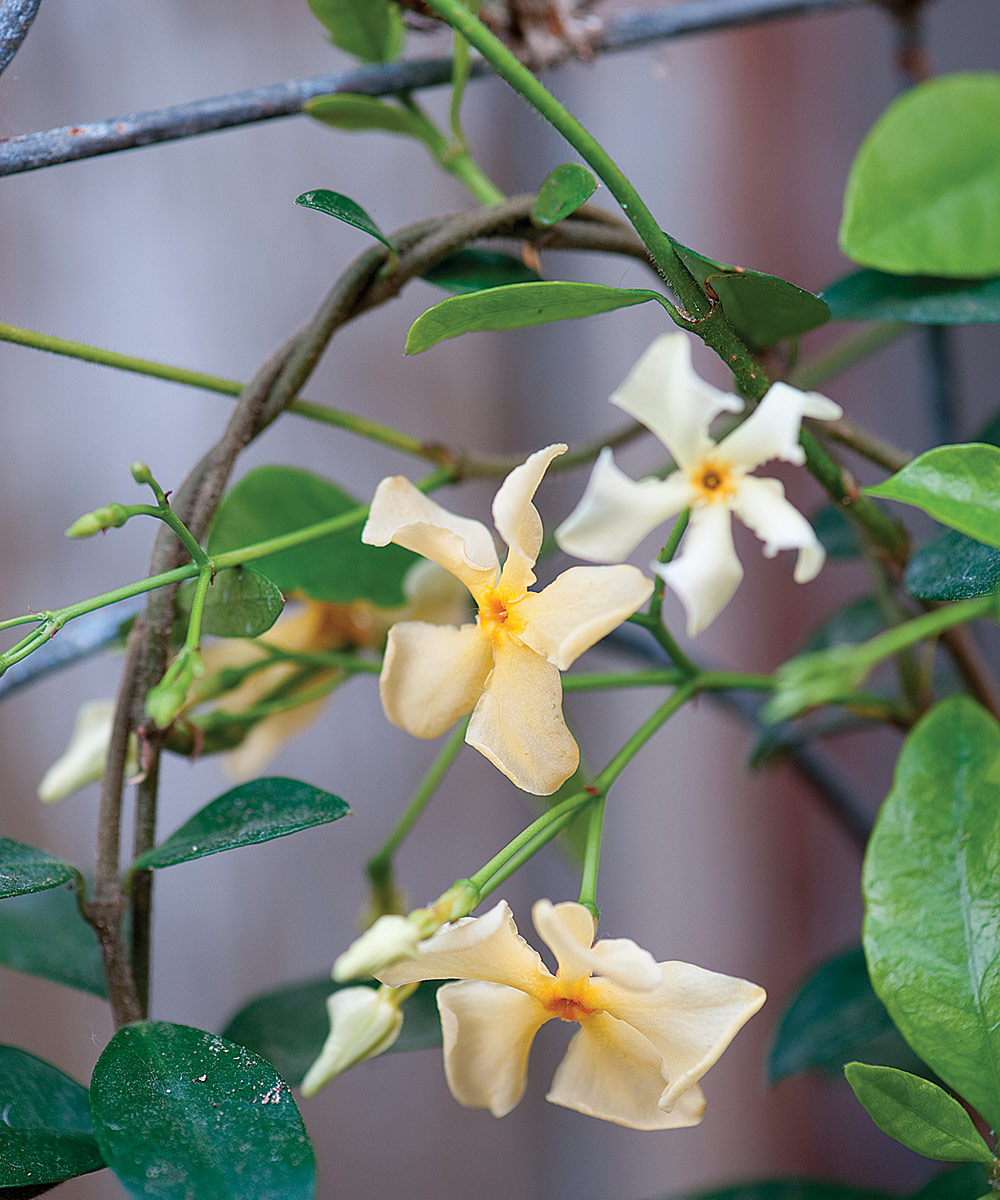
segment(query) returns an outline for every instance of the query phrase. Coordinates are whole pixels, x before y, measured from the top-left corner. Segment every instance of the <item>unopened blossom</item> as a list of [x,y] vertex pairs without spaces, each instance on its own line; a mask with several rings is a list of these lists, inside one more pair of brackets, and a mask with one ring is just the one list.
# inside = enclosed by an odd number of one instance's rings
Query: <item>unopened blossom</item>
[[315,1094],[332,1079],[360,1061],[377,1055],[390,1048],[398,1036],[404,1019],[391,989],[359,986],[338,990],[329,996],[326,1003],[331,1028],[320,1054],[309,1069],[301,1085],[302,1094],[308,1097]]
[[692,516],[678,555],[669,563],[652,567],[679,597],[686,610],[688,635],[702,631],[729,602],[744,574],[733,544],[730,515],[734,514],[763,541],[768,558],[785,549],[799,550],[793,578],[804,583],[817,576],[826,555],[807,519],[785,499],[782,483],[749,473],[772,458],[802,465],[805,456],[798,440],[803,416],[835,420],[842,414],[836,403],[816,393],[805,393],[782,382],[774,383],[756,409],[735,429],[716,444],[707,433],[711,423],[721,412],[741,412],[744,402],[703,382],[692,369],[689,338],[678,332],[661,336],[650,345],[611,400],[661,439],[679,468],[665,479],[631,480],[614,463],[610,449],[602,451],[580,504],[555,533],[557,542],[564,551],[592,561],[613,562],[622,560],[658,525],[688,508]]
[[[46,771],[37,789],[38,798],[45,802],[58,801],[102,777],[105,768],[110,741],[115,707],[114,700],[98,699],[86,702],[79,707],[70,740],[64,752]],[[128,776],[136,775],[139,770],[137,739],[130,734],[125,770]]]
[[390,629],[380,682],[382,705],[389,720],[417,737],[436,738],[467,713],[472,713],[465,740],[485,755],[521,789],[537,794],[552,794],[576,769],[580,752],[563,719],[560,672],[630,615],[649,597],[652,585],[637,568],[625,566],[571,568],[538,593],[529,590],[536,578],[533,570],[542,542],[542,523],[531,501],[550,462],[567,448],[557,443],[535,453],[508,475],[496,495],[492,508],[495,525],[509,549],[502,570],[490,531],[478,521],[454,515],[398,476],[379,483],[361,539],[371,545],[401,544],[446,568],[469,589],[478,607],[477,621],[457,627],[434,626],[421,622],[403,622]]
[[372,975],[379,969],[405,958],[411,958],[415,956],[417,946],[424,935],[417,923],[402,915],[387,914],[381,916],[352,943],[335,961],[332,973],[335,980],[341,982]]
[[541,1025],[554,1018],[579,1024],[546,1096],[551,1102],[622,1125],[649,1130],[693,1126],[701,1120],[706,1103],[698,1082],[765,999],[764,991],[752,983],[680,962],[658,962],[628,938],[594,941],[595,921],[584,905],[540,900],[531,909],[536,930],[555,956],[558,967],[554,976],[518,933],[510,909],[503,900],[481,918],[469,918],[446,926],[418,946],[416,958],[378,971],[378,977],[393,987],[429,979],[458,979],[439,988],[437,995],[442,1022],[445,1074],[453,1095],[462,1105],[487,1108],[496,1116],[504,1116],[519,1102],[525,1087],[527,1062],[533,1038]]

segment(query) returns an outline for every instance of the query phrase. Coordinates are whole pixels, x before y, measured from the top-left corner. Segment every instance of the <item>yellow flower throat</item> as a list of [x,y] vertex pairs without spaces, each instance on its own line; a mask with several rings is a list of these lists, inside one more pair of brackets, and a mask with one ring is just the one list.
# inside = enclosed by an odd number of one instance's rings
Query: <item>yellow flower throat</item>
[[707,458],[699,462],[695,468],[689,472],[689,478],[698,500],[704,503],[712,503],[724,501],[736,490],[736,474],[728,463],[719,459]]
[[495,641],[503,634],[516,635],[522,631],[523,623],[516,611],[517,602],[523,594],[497,587],[484,592],[479,599],[479,610],[478,619],[480,630]]

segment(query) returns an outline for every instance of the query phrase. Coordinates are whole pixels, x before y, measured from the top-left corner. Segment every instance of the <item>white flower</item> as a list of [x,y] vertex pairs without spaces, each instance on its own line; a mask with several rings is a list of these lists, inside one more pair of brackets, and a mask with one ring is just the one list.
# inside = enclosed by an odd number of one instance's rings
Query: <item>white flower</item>
[[301,1085],[302,1094],[308,1097],[314,1095],[333,1078],[358,1062],[386,1051],[396,1040],[403,1022],[403,1016],[389,989],[359,986],[342,989],[330,995],[326,1002],[331,1030],[318,1057],[307,1073]]
[[696,1084],[766,997],[754,984],[680,962],[659,963],[627,938],[594,942],[594,919],[583,905],[539,900],[531,910],[535,927],[555,956],[559,968],[554,977],[517,932],[510,909],[503,900],[482,917],[462,920],[445,927],[418,946],[416,959],[379,971],[382,981],[395,987],[425,979],[459,978],[461,982],[444,984],[437,993],[442,1020],[445,1074],[454,1097],[465,1106],[488,1108],[496,1117],[507,1114],[523,1096],[530,1045],[540,1025],[553,1018],[579,1023],[546,1099],[583,1113],[639,1129],[662,1129],[697,1125],[704,1112],[704,1096]]
[[333,967],[333,978],[339,982],[373,975],[379,969],[403,959],[414,957],[418,943],[424,935],[413,922],[403,915],[389,914],[380,917],[337,958]]
[[775,383],[747,419],[716,445],[707,434],[710,422],[723,411],[739,412],[743,401],[706,383],[692,369],[688,337],[680,333],[662,335],[651,345],[610,400],[652,431],[669,450],[679,469],[665,480],[649,478],[636,482],[616,468],[609,448],[602,451],[580,504],[555,533],[562,550],[597,562],[621,561],[658,525],[688,508],[692,513],[680,554],[672,562],[652,567],[679,596],[687,612],[689,636],[702,631],[729,602],[744,574],[733,545],[730,514],[735,513],[764,543],[764,552],[769,558],[785,548],[799,551],[793,578],[807,583],[818,573],[826,556],[809,522],[785,498],[781,482],[750,476],[749,472],[774,457],[802,465],[805,455],[798,442],[802,417],[836,420],[842,412],[834,402],[816,393],[804,393],[782,382]]
[[382,546],[395,541],[443,566],[466,585],[479,607],[476,623],[453,628],[406,621],[391,628],[379,685],[387,719],[417,737],[436,738],[471,710],[472,715],[465,738],[523,790],[537,794],[552,794],[575,771],[580,754],[562,716],[560,672],[636,610],[651,593],[652,584],[632,566],[572,568],[538,593],[527,590],[536,581],[533,568],[542,543],[542,524],[531,500],[550,462],[567,447],[554,444],[535,453],[508,475],[494,498],[492,517],[509,550],[502,571],[490,531],[478,521],[456,516],[425,496],[403,477],[386,478],[378,485],[362,535],[363,542]]
[[[45,773],[37,789],[38,798],[45,802],[58,801],[102,777],[105,768],[116,702],[109,699],[98,699],[86,702],[80,706],[69,742],[64,752]],[[137,739],[130,735],[125,771],[128,776],[135,776],[139,770]]]

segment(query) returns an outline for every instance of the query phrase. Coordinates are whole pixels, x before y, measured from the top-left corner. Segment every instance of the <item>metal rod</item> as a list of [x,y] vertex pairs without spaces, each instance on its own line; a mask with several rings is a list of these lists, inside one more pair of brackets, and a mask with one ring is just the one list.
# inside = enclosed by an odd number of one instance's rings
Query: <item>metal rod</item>
[[0,0],[0,74],[9,65],[28,32],[40,5],[40,0]]

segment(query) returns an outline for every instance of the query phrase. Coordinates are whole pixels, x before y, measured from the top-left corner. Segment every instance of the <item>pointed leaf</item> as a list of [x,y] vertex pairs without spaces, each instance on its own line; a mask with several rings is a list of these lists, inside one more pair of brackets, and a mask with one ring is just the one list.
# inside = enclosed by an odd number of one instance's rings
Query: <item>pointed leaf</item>
[[[200,630],[203,634],[221,637],[249,638],[258,636],[270,629],[284,608],[284,600],[280,590],[263,574],[248,567],[235,567],[217,573],[208,591]],[[189,620],[196,581],[190,580],[180,587],[176,602],[178,611],[185,620]]]
[[1000,279],[953,279],[922,275],[898,275],[872,270],[862,270],[837,281],[823,292],[822,298],[828,305],[834,320],[907,322],[917,324],[971,324],[1000,322]]
[[58,1182],[100,1169],[105,1165],[93,1133],[87,1089],[56,1067],[20,1049],[10,1046],[0,1046],[0,1095],[2,1099],[2,1120],[0,1124],[0,1188],[27,1188]]
[[992,593],[1000,587],[1000,550],[977,541],[955,530],[947,530],[917,550],[910,559],[904,575],[904,584],[909,594],[921,600],[948,601],[975,597]]
[[846,1065],[845,1074],[853,1091],[878,1128],[916,1153],[938,1160],[992,1164],[993,1155],[962,1105],[933,1082],[892,1068],[853,1062]]
[[437,263],[421,276],[426,281],[454,293],[468,293],[490,288],[528,282],[540,282],[541,278],[536,272],[514,256],[495,251],[473,247],[460,250]]
[[862,489],[865,494],[896,500],[919,508],[942,523],[992,546],[1000,546],[1000,448],[978,443],[937,447],[921,455],[877,487]]
[[860,264],[893,273],[978,278],[1000,275],[1000,222],[996,220],[997,196],[1000,192],[1000,73],[970,72],[939,77],[908,90],[886,109],[863,141],[849,174],[839,237],[842,252]]
[[60,886],[76,878],[78,873],[74,867],[37,848],[6,838],[0,838],[0,899],[32,893]]
[[1000,896],[995,885],[1000,873],[1000,809],[996,802],[1000,763],[1000,726],[969,698],[958,696],[937,703],[908,735],[898,762],[893,787],[884,804],[870,840],[863,873],[866,908],[864,942],[873,986],[910,1045],[949,1087],[980,1111],[993,1127],[1000,1119],[1000,982],[995,965],[1000,961]]
[[408,111],[371,96],[347,94],[334,94],[311,98],[303,106],[305,112],[325,124],[347,131],[384,131],[423,139],[423,131],[415,116]]
[[580,164],[570,162],[556,167],[544,180],[531,213],[533,223],[544,226],[552,226],[581,207],[597,189],[598,184],[596,178]]
[[238,786],[209,803],[163,842],[135,860],[133,869],[154,869],[194,860],[213,854],[282,837],[313,826],[330,823],[348,814],[351,810],[342,799],[306,783],[281,777],[259,778]]
[[105,997],[107,993],[105,974],[94,929],[82,918],[74,894],[67,888],[11,899],[0,907],[0,965],[11,969]]
[[96,1137],[106,1161],[131,1196],[149,1200],[311,1200],[316,1188],[313,1152],[289,1088],[269,1064],[242,1047],[199,1029],[163,1022],[146,1022],[126,1026],[117,1032],[98,1060],[91,1083],[91,1107]]
[[666,299],[658,293],[643,289],[622,289],[595,284],[552,281],[545,281],[492,288],[484,291],[449,298],[422,314],[410,328],[405,349],[406,354],[420,353],[441,341],[474,331],[500,330],[538,325],[561,320],[581,318],[655,300],[663,304]]
[[309,0],[309,6],[316,17],[326,26],[335,45],[365,62],[373,63],[391,60],[399,53],[405,33],[400,7],[391,0]]
[[365,232],[392,250],[391,243],[372,218],[361,206],[347,196],[325,189],[319,189],[300,194],[294,203],[334,217]]

